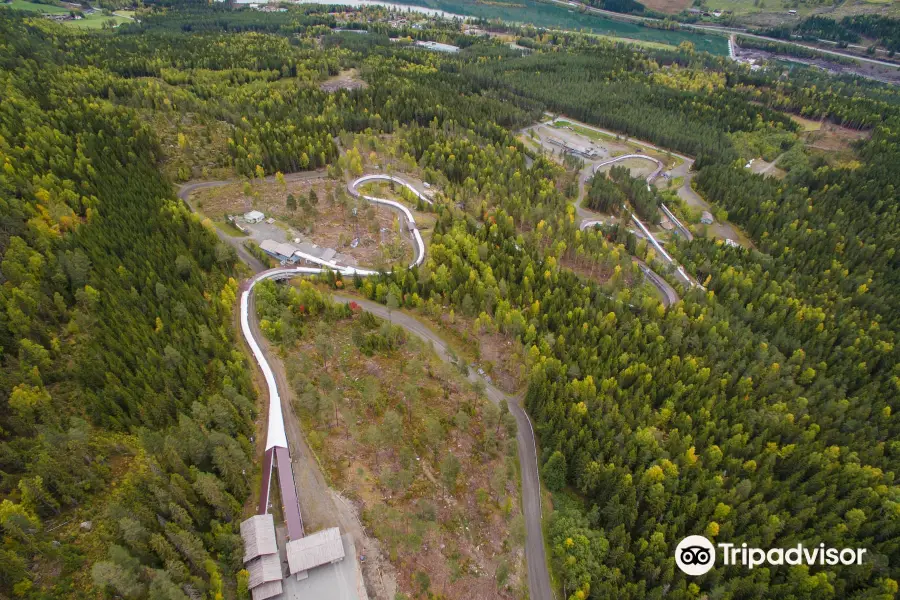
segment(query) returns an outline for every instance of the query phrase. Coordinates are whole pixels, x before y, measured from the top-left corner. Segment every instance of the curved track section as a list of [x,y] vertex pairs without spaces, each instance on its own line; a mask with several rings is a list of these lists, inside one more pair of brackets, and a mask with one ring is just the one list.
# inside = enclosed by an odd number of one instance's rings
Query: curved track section
[[[630,159],[643,159],[655,163],[657,167],[646,179],[648,186],[655,180],[664,169],[664,164],[659,160],[646,154],[627,154],[596,164],[593,170],[594,174],[598,169],[623,160]],[[693,241],[693,236],[689,230],[684,226],[664,203],[660,203],[660,207],[663,212],[672,222],[676,229],[689,241]]]
[[[272,469],[276,462],[279,469],[279,484],[284,505],[284,512],[291,540],[303,536],[302,521],[291,469],[281,398],[274,373],[254,335],[250,320],[253,287],[261,281],[289,279],[335,271],[345,275],[373,276],[379,272],[336,265],[335,269],[297,266],[273,268],[256,274],[244,284],[240,302],[240,318],[242,334],[265,378],[269,394],[268,425],[262,487],[259,511],[263,515],[268,509]],[[496,403],[506,400],[518,423],[517,445],[522,475],[522,502],[526,525],[526,556],[530,595],[533,600],[554,600],[543,541],[541,495],[535,436],[530,419],[516,400],[486,382],[476,373],[470,371],[469,379],[484,381],[488,398]],[[406,206],[394,201],[361,194],[357,187],[371,181],[392,181],[408,188],[420,199],[431,204],[430,200],[405,181],[396,177],[376,174],[362,177],[348,184],[348,191],[354,196],[395,208],[405,215],[416,243],[416,257],[409,267],[419,266],[424,262],[425,247],[412,214]],[[442,360],[450,360],[450,353],[441,340],[412,318],[394,314],[394,322],[419,337],[432,343]],[[354,299],[369,311],[381,315],[386,309],[369,301]],[[345,302],[351,300],[345,297],[338,299]]]
[[404,205],[395,201],[362,194],[358,191],[359,186],[374,181],[385,181],[399,184],[407,188],[421,200],[430,205],[432,201],[406,181],[390,175],[372,174],[361,177],[348,184],[348,192],[355,197],[361,197],[371,202],[392,207],[402,212],[406,217],[416,244],[416,258],[410,266],[420,266],[424,261],[425,251],[424,242],[418,229],[411,211]]
[[665,166],[660,160],[645,154],[627,154],[625,155],[621,155],[599,163],[594,166],[593,171],[595,172],[599,169],[614,163],[629,159],[642,159],[650,161],[657,165],[657,169],[646,178],[648,184],[657,178]]
[[[632,220],[650,242],[665,261],[674,267],[676,276],[689,288],[695,287],[699,285],[691,276],[687,274],[683,267],[673,259],[638,217],[632,212]],[[593,169],[594,173],[601,168],[626,159],[645,159],[657,164],[657,169],[646,178],[648,185],[659,175],[663,168],[662,162],[650,156],[642,154],[627,154],[596,164]],[[665,213],[679,229],[685,231],[689,237],[691,233],[677,220],[668,208],[663,206]],[[650,277],[651,281],[669,298],[671,292],[659,286],[656,278]],[[586,222],[581,223],[583,230]],[[595,223],[588,221],[588,226]],[[687,239],[692,239],[692,236]]]

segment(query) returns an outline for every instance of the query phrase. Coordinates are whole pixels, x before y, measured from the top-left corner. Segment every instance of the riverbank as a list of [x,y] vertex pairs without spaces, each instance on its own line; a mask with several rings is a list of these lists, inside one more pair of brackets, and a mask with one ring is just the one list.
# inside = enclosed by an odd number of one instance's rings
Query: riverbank
[[[497,20],[513,24],[529,25],[540,28],[589,33],[635,41],[653,42],[670,46],[676,46],[685,41],[692,43],[697,51],[705,51],[722,57],[728,54],[727,39],[718,34],[700,31],[674,30],[659,29],[641,24],[642,18],[591,9],[582,9],[562,1],[518,0],[515,4],[489,3],[477,3],[473,0],[409,0],[403,3],[384,2],[373,0],[334,0],[331,4],[360,7],[375,5],[393,7],[401,11],[413,10],[425,14],[449,18]],[[299,0],[298,3],[311,3],[313,0]]]

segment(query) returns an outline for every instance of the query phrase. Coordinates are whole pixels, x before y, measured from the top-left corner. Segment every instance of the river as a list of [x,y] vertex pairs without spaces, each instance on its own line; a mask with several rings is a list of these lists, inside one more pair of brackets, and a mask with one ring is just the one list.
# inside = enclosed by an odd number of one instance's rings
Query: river
[[[532,0],[515,0],[511,3],[492,2],[488,4],[469,0],[407,0],[403,4],[373,0],[321,0],[330,4],[354,6],[379,5],[419,11],[427,14],[450,17],[474,17],[499,20],[512,23],[526,23],[539,27],[588,32],[610,36],[663,43],[675,46],[684,41],[692,42],[697,50],[724,56],[728,54],[727,39],[723,37],[700,33],[661,30],[644,27],[636,23],[615,20],[598,15],[581,13],[578,9]],[[299,0],[304,4],[313,0]]]

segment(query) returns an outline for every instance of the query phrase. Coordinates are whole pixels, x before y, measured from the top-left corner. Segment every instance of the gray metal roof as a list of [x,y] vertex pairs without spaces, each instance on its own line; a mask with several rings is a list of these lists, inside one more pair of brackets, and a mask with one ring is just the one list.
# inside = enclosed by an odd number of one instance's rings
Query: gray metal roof
[[258,557],[245,565],[249,573],[249,588],[253,589],[268,582],[276,581],[280,582],[283,578],[281,563],[278,554],[269,554]]
[[335,257],[336,253],[335,249],[326,248],[322,250],[320,257],[324,260],[331,260]]
[[274,520],[272,514],[261,514],[253,516],[241,523],[240,529],[245,549],[243,560],[245,563],[263,555],[272,555],[278,553],[275,533]]
[[275,596],[282,594],[283,590],[282,580],[277,581],[270,581],[254,588],[251,591],[252,600],[266,600]]
[[326,564],[344,559],[345,553],[339,530],[338,528],[330,528],[305,537],[288,542],[286,548],[289,570],[292,575]]
[[291,258],[297,250],[297,247],[289,243],[282,243],[267,239],[262,241],[260,244],[261,249],[267,252],[279,255],[287,259]]

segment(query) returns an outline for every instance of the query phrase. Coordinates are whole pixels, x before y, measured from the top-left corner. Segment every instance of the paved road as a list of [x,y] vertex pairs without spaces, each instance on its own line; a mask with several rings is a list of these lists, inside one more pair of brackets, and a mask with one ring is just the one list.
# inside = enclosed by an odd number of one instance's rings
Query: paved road
[[[522,502],[526,528],[526,557],[531,600],[555,600],[552,591],[543,540],[541,494],[535,436],[532,423],[521,405],[519,397],[509,396],[486,381],[471,369],[468,376],[471,381],[483,381],[487,398],[496,404],[506,401],[517,422],[517,442],[522,480]],[[342,302],[354,301],[365,309],[383,318],[389,318],[396,324],[430,344],[441,359],[450,363],[451,353],[445,343],[427,327],[412,317],[400,312],[389,313],[386,307],[367,300],[334,294],[335,299]],[[314,463],[306,445],[290,406],[284,406],[288,393],[281,395],[283,413],[288,415],[285,424],[293,457],[301,456],[302,460],[294,461],[293,468],[295,478],[301,481],[314,481],[319,489],[325,485],[320,472],[316,468],[304,468],[304,463],[309,467]],[[268,365],[276,365],[275,374],[276,385],[284,390],[288,387],[282,364],[272,356],[271,351],[260,331],[256,311],[251,309],[248,313],[251,335],[259,346]],[[274,278],[285,278],[301,275],[301,270],[308,274],[318,269],[280,268],[262,272],[262,264],[245,252],[238,255],[252,259],[247,263],[255,273],[255,280],[267,278],[266,272]],[[183,185],[177,195],[186,201],[193,190],[224,185],[229,181],[216,181]],[[300,503],[304,505],[304,513],[312,516],[318,513],[300,493]],[[345,530],[356,533],[354,523],[341,517],[341,524]],[[218,231],[220,238],[226,241],[237,239]],[[354,192],[365,177],[350,184]],[[401,184],[417,190],[400,179]],[[360,539],[360,532],[355,538]]]
[[[856,55],[829,50],[793,41],[783,40],[739,31],[738,35],[742,36],[771,42],[784,43],[808,49],[813,51],[866,63],[879,65],[896,69],[900,67],[895,63],[890,62],[877,59],[863,57]],[[788,56],[786,59],[791,60]]]
[[[700,32],[713,32],[721,34],[736,34],[768,41],[790,44],[837,56],[879,65],[898,68],[896,63],[858,56],[858,55],[828,50],[790,40],[785,40],[747,33],[745,29],[712,25],[692,24],[683,23],[679,25],[684,29]],[[640,22],[653,22],[662,23],[661,19],[625,14],[596,8],[577,1],[578,8],[583,8],[587,12],[605,16],[614,20]],[[551,2],[571,8],[567,0],[550,0]],[[824,43],[835,44],[832,40],[819,40]]]

